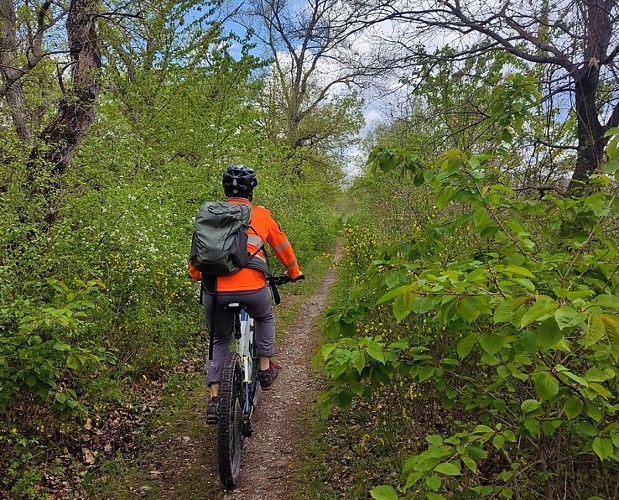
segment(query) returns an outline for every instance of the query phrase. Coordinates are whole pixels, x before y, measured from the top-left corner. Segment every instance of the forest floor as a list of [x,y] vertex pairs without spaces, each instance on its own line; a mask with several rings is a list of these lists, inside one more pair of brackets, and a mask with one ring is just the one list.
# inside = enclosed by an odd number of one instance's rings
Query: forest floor
[[[291,499],[294,495],[294,480],[302,466],[302,449],[314,426],[316,399],[320,384],[320,376],[311,368],[311,359],[320,341],[318,322],[329,301],[329,293],[337,276],[333,264],[326,272],[323,282],[309,297],[299,296],[284,297],[279,314],[285,315],[288,308],[297,311],[294,320],[282,321],[290,324],[278,339],[278,349],[275,357],[284,367],[271,390],[262,392],[254,418],[254,436],[245,441],[239,481],[236,490],[225,492],[219,481],[217,458],[216,427],[205,424],[205,403],[208,395],[198,365],[192,382],[171,395],[178,400],[171,412],[161,418],[153,427],[153,444],[123,481],[124,485],[111,486],[115,494],[109,488],[94,495],[100,498],[116,498],[233,499],[237,498],[245,500],[268,498]],[[341,242],[337,247],[333,261],[337,262],[342,252]]]

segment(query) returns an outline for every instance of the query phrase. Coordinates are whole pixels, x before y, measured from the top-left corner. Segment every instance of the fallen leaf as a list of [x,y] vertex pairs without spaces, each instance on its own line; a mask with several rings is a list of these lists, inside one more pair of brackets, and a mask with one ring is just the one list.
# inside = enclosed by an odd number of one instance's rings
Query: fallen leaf
[[84,449],[83,452],[84,456],[84,460],[86,464],[93,464],[96,460],[94,453],[90,450],[88,449]]

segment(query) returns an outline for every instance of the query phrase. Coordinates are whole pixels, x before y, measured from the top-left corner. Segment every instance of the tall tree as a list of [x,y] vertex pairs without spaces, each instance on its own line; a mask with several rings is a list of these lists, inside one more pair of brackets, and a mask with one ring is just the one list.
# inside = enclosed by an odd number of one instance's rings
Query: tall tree
[[[361,27],[354,10],[338,0],[308,0],[301,3],[284,0],[253,0],[251,14],[260,21],[255,34],[268,49],[272,64],[271,80],[268,85],[268,99],[281,109],[283,130],[289,148],[293,151],[306,146],[317,148],[323,147],[334,138],[345,136],[355,124],[349,113],[353,86],[358,85],[371,73],[369,68],[348,66],[341,64],[345,54],[351,52],[352,39]],[[348,99],[332,99],[335,94]],[[314,126],[317,120],[323,122],[321,127]],[[323,126],[329,122],[331,127]],[[348,126],[342,127],[345,122]]]
[[[26,166],[32,194],[42,194],[46,199],[46,219],[49,224],[55,221],[60,189],[60,180],[94,119],[96,106],[100,91],[100,79],[101,57],[96,23],[101,10],[102,0],[72,0],[68,6],[54,2],[29,2],[0,0],[0,97],[6,100],[17,138],[31,145],[30,159]],[[53,54],[56,58],[57,75],[48,74],[48,82],[56,81],[61,96],[55,112],[48,112],[49,119],[38,131],[22,83],[31,76],[43,60],[48,60]],[[64,20],[66,37],[60,35],[58,26]],[[64,73],[67,68],[70,72],[68,79]],[[40,178],[48,179],[41,183]]]
[[603,135],[611,128],[619,125],[619,95],[616,90],[618,78],[615,66],[619,53],[618,0],[563,0],[551,3],[547,0],[532,1],[525,4],[504,0],[493,2],[482,0],[464,3],[459,0],[436,1],[424,3],[409,0],[395,2],[389,0],[364,6],[380,20],[394,23],[393,35],[389,37],[393,47],[397,47],[397,64],[431,58],[423,43],[435,42],[442,35],[454,49],[451,59],[462,60],[475,58],[482,53],[503,50],[532,65],[542,65],[548,68],[548,91],[544,98],[563,104],[576,115],[576,163],[571,177],[570,189],[580,185],[602,164],[607,138]]

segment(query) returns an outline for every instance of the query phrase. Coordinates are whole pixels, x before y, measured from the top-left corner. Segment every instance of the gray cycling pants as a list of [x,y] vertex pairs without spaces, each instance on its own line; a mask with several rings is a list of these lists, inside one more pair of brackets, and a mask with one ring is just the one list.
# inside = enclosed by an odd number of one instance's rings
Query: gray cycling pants
[[213,306],[213,295],[205,293],[203,297],[206,326],[209,331],[211,327],[211,319],[213,319],[213,359],[207,361],[207,385],[220,382],[226,356],[230,349],[230,342],[233,334],[234,318],[233,313],[224,309],[226,305],[237,302],[243,304],[254,321],[255,330],[254,335],[255,350],[257,355],[270,357],[274,354],[275,346],[275,321],[272,308],[270,290],[266,287],[253,291],[227,292],[218,292]]

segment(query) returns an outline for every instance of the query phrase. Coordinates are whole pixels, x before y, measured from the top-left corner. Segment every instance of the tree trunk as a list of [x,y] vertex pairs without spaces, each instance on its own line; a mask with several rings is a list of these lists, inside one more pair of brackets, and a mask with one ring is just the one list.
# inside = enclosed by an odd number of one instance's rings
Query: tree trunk
[[0,0],[0,73],[2,80],[8,84],[5,96],[18,137],[28,143],[32,142],[33,138],[28,111],[20,79],[21,76],[16,51],[17,47],[15,6],[13,0]]
[[56,116],[41,134],[40,138],[45,146],[33,149],[30,161],[31,172],[35,172],[37,164],[49,165],[51,169],[51,182],[43,192],[48,208],[46,219],[50,225],[57,219],[57,206],[60,198],[62,177],[66,172],[71,159],[79,147],[95,117],[97,101],[100,93],[100,80],[101,56],[95,22],[96,16],[102,0],[72,0],[70,6],[66,25],[72,66],[71,79],[71,86],[60,102]]
[[613,20],[610,13],[617,0],[592,0],[584,4],[586,35],[584,53],[584,60],[577,74],[573,75],[575,82],[575,108],[577,116],[577,128],[578,146],[576,166],[569,185],[568,191],[577,190],[582,187],[592,173],[598,170],[603,161],[604,149],[607,141],[604,136],[605,128],[599,121],[596,97],[599,89],[600,65],[606,57],[613,29]]
[[600,124],[595,99],[598,84],[599,70],[590,68],[584,75],[576,79],[575,86],[575,108],[577,116],[577,131],[578,145],[576,165],[569,186],[568,191],[577,190],[584,185],[591,174],[598,170],[603,161],[604,148],[606,143],[604,136],[604,127]]

